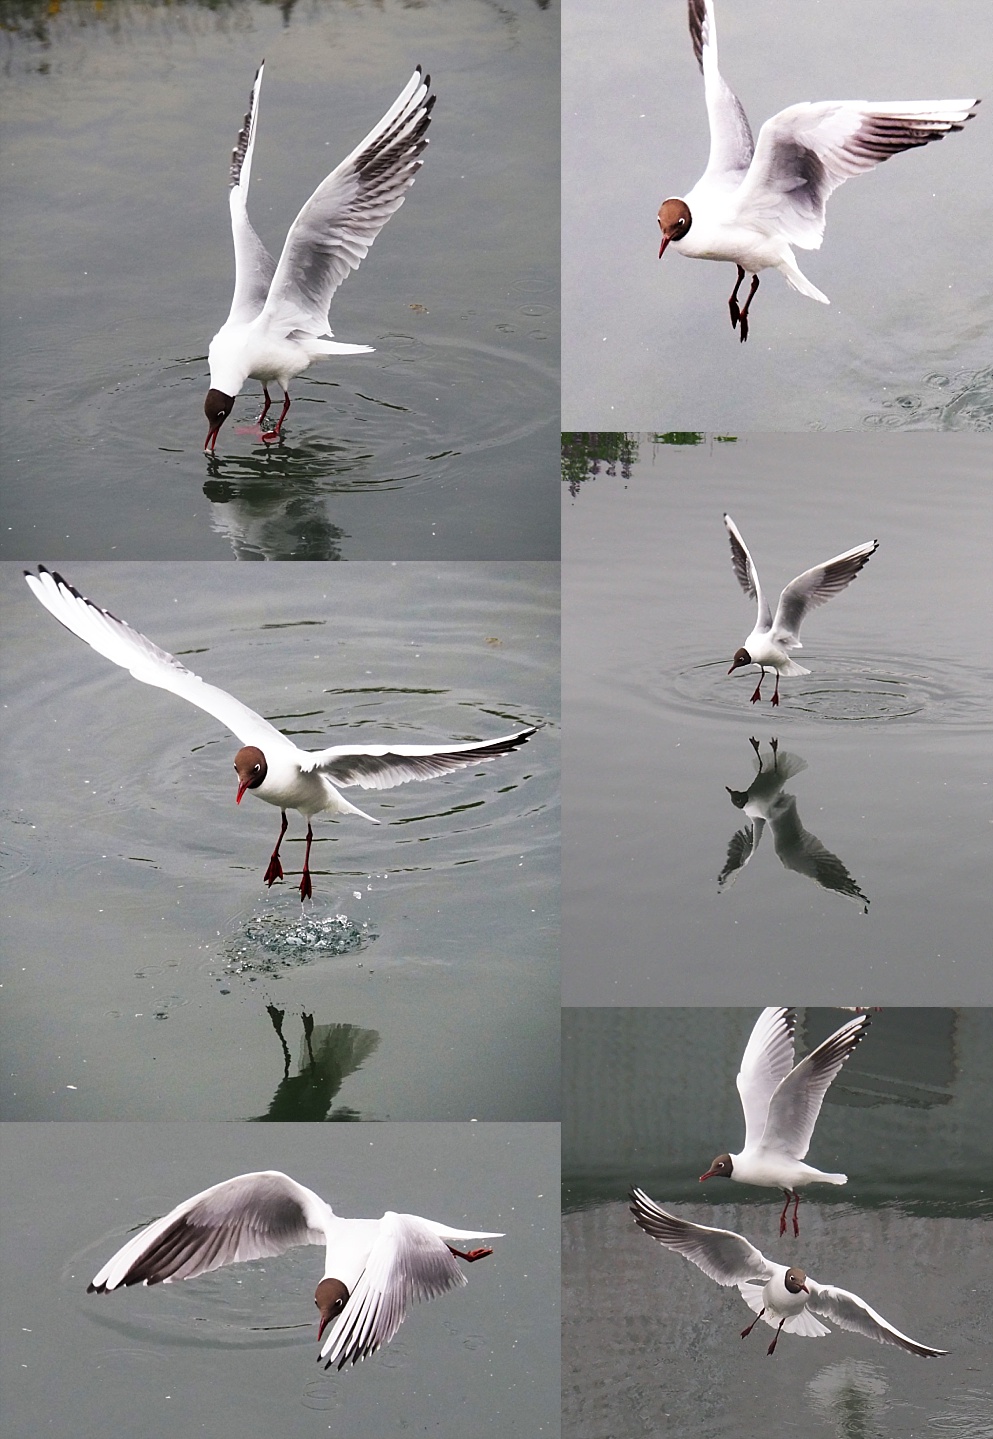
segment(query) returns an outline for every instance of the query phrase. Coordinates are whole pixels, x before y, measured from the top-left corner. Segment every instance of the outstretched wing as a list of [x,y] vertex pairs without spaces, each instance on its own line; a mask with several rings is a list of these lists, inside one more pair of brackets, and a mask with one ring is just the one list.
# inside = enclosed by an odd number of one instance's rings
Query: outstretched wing
[[271,751],[274,745],[295,749],[291,741],[261,716],[221,689],[208,684],[183,666],[180,661],[111,613],[92,602],[61,576],[39,565],[37,574],[25,572],[26,581],[36,597],[60,623],[102,655],[142,682],[174,693],[215,717],[245,744],[252,744]]
[[536,733],[536,726],[517,733],[482,743],[471,742],[440,747],[425,745],[409,745],[354,747],[338,746],[307,754],[300,759],[302,772],[319,771],[339,786],[358,785],[365,789],[385,790],[408,781],[429,779],[483,761],[494,759],[511,753]]
[[376,126],[320,185],[303,207],[289,231],[263,310],[273,326],[287,334],[297,329],[316,336],[328,335],[328,310],[335,290],[352,269],[357,268],[385,223],[401,205],[421,166],[435,97],[429,93],[430,79],[418,67],[400,96]]
[[750,168],[736,196],[737,211],[748,223],[806,249],[819,249],[824,234],[826,200],[845,179],[871,169],[895,154],[942,138],[951,131],[959,130],[974,113],[975,99],[910,102],[823,102],[795,104],[770,118],[761,128]]
[[764,1148],[786,1154],[790,1158],[802,1160],[806,1155],[825,1094],[844,1063],[862,1040],[870,1022],[868,1014],[861,1014],[850,1020],[796,1065],[777,1087],[769,1103],[766,1133],[761,1137]]
[[858,574],[878,548],[878,539],[860,545],[804,572],[790,582],[782,592],[772,629],[771,639],[776,643],[800,648],[798,637],[800,626],[808,610],[819,607],[846,588]]
[[736,1081],[745,1119],[745,1148],[751,1147],[760,1141],[766,1126],[770,1102],[781,1082],[792,1070],[794,1059],[794,1036],[796,1017],[794,1010],[784,1007],[767,1007],[761,1013],[754,1025],[743,1055]]
[[891,1325],[859,1297],[851,1292],[833,1286],[816,1284],[808,1278],[807,1283],[810,1295],[807,1307],[841,1327],[861,1334],[878,1342],[903,1348],[922,1357],[935,1357],[949,1352],[915,1342]]
[[709,178],[735,187],[740,183],[748,169],[753,153],[754,145],[749,123],[739,100],[723,79],[719,71],[716,24],[710,0],[688,0],[689,27],[695,55],[703,75],[711,139],[710,153],[705,174]]
[[730,1231],[699,1225],[679,1218],[662,1209],[642,1190],[634,1187],[630,1193],[632,1213],[638,1225],[649,1235],[697,1265],[703,1272],[722,1286],[738,1285],[745,1281],[766,1282],[773,1272],[768,1260],[745,1238]]
[[141,1231],[107,1262],[88,1286],[88,1292],[106,1293],[123,1286],[154,1284],[191,1278],[228,1264],[279,1255],[294,1245],[325,1243],[324,1216],[331,1212],[318,1195],[278,1171],[250,1173],[232,1178],[195,1195]]
[[263,60],[254,80],[247,112],[231,159],[229,201],[235,257],[235,288],[228,321],[248,322],[257,316],[265,303],[277,264],[263,244],[248,219],[247,203],[255,141],[259,97],[264,67]]
[[763,595],[755,565],[736,526],[728,514],[724,514],[724,521],[729,535],[734,573],[746,595],[756,600],[758,609],[757,629],[764,630],[768,629],[772,622],[771,610]]

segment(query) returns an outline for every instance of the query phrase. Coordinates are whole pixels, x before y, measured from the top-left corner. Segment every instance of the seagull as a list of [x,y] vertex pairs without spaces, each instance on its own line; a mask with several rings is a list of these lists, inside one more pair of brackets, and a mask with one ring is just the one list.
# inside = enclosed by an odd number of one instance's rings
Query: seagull
[[413,1301],[435,1298],[468,1282],[455,1259],[473,1262],[493,1253],[489,1246],[462,1251],[448,1242],[503,1237],[495,1233],[459,1230],[422,1217],[387,1211],[380,1220],[336,1217],[330,1206],[314,1192],[278,1170],[238,1175],[192,1196],[129,1240],[97,1273],[86,1292],[104,1294],[124,1286],[165,1283],[192,1278],[228,1264],[276,1256],[297,1245],[322,1244],[326,1247],[324,1274],[314,1293],[320,1316],[318,1339],[325,1368],[359,1362],[393,1338]]
[[725,786],[735,808],[743,811],[752,824],[736,831],[729,843],[725,865],[718,879],[719,890],[747,865],[757,850],[766,825],[770,826],[776,853],[784,867],[809,877],[821,886],[860,903],[867,914],[870,903],[839,857],[825,847],[818,837],[805,829],[799,817],[796,796],[783,792],[786,781],[807,768],[807,761],[780,748],[774,736],[769,743],[773,759],[769,768],[764,765],[757,738],[749,737],[759,768],[747,791],[737,791]]
[[264,718],[221,689],[208,684],[141,633],[85,597],[61,576],[39,565],[37,574],[24,573],[33,594],[58,621],[98,652],[144,683],[173,692],[220,720],[243,744],[233,759],[238,778],[237,803],[249,792],[281,810],[281,829],[264,877],[267,886],[284,877],[278,851],[288,825],[286,809],[295,809],[308,821],[305,855],[300,890],[301,900],[313,897],[309,863],[313,835],[311,817],[322,812],[357,815],[374,823],[379,822],[346,800],[335,786],[384,790],[408,781],[427,779],[511,753],[536,733],[536,726],[491,741],[430,745],[333,746],[321,751],[303,751]]
[[435,96],[429,93],[431,80],[418,67],[396,101],[366,137],[319,185],[291,225],[277,266],[247,218],[247,203],[264,61],[255,75],[248,110],[231,159],[229,197],[236,266],[235,290],[228,318],[209,346],[210,387],[203,407],[210,426],[204,449],[214,453],[218,433],[248,377],[263,382],[264,405],[258,419],[261,425],[272,403],[267,384],[276,381],[284,392],[282,412],[274,426],[261,435],[266,443],[277,439],[290,405],[288,383],[321,356],[372,352],[371,346],[335,342],[328,324],[329,305],[338,286],[361,263],[379,232],[402,203],[421,166]]
[[798,1237],[799,1189],[813,1183],[847,1184],[847,1174],[825,1173],[803,1163],[826,1091],[865,1033],[870,1017],[864,1013],[852,1018],[796,1065],[794,1061],[795,1011],[784,1007],[769,1007],[763,1010],[752,1030],[736,1081],[745,1117],[745,1145],[739,1154],[720,1153],[699,1181],[717,1177],[732,1178],[741,1183],[783,1189],[786,1200],[780,1218],[780,1237],[786,1232],[786,1214],[793,1201],[793,1232]]
[[743,1237],[731,1231],[696,1224],[674,1216],[655,1204],[640,1188],[631,1190],[631,1210],[639,1227],[666,1247],[676,1250],[722,1286],[736,1285],[756,1317],[740,1334],[745,1339],[760,1318],[777,1331],[766,1353],[773,1355],[782,1329],[806,1337],[821,1337],[831,1332],[822,1319],[885,1344],[897,1346],[923,1357],[933,1357],[949,1352],[920,1344],[893,1327],[857,1295],[832,1285],[820,1285],[801,1269],[773,1263]]
[[[686,257],[735,262],[738,276],[729,303],[732,328],[740,326],[740,341],[748,340],[748,311],[759,284],[759,270],[776,267],[794,290],[827,305],[830,300],[799,271],[791,246],[818,250],[824,235],[826,202],[834,190],[851,176],[871,169],[894,154],[940,139],[972,118],[978,99],[895,102],[833,101],[797,104],[779,112],[762,125],[756,146],[743,108],[719,72],[715,17],[711,0],[688,0],[689,27],[696,57],[703,75],[711,138],[707,169],[685,198],[667,197],[657,213],[661,232],[660,258],[671,243]],[[738,294],[747,269],[753,277],[745,304],[739,308]]]
[[798,635],[800,626],[808,611],[821,605],[847,587],[878,548],[878,540],[866,542],[808,570],[792,580],[781,593],[774,620],[762,592],[756,568],[741,536],[730,516],[725,513],[724,521],[729,534],[734,573],[747,596],[757,601],[757,620],[743,647],[736,650],[729,673],[754,663],[760,666],[760,679],[751,698],[752,703],[759,701],[766,668],[776,672],[776,684],[771,704],[779,707],[779,678],[805,675],[811,672],[790,658],[788,651],[803,647]]

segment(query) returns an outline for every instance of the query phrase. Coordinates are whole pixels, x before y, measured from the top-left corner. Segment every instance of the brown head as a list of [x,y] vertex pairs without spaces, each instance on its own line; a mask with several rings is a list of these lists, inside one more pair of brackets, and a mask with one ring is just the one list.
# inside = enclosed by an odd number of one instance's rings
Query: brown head
[[349,1298],[349,1291],[341,1281],[331,1278],[325,1278],[318,1284],[315,1294],[315,1303],[320,1312],[320,1319],[318,1339],[320,1341],[326,1328],[342,1311]]
[[242,798],[247,789],[256,789],[265,779],[267,771],[267,763],[264,753],[256,746],[245,746],[238,751],[235,757],[234,764],[239,780],[236,803],[240,804]]
[[232,411],[234,404],[234,398],[215,388],[210,388],[207,393],[204,404],[204,411],[210,427],[204,446],[205,453],[208,449],[213,453],[218,433],[222,424]]
[[677,242],[685,236],[691,228],[692,218],[689,208],[682,199],[670,198],[663,202],[658,212],[658,222],[663,235],[658,255],[660,259],[670,242]]
[[784,1276],[784,1286],[792,1294],[803,1292],[810,1294],[805,1282],[807,1276],[803,1270],[790,1267]]
[[701,1182],[712,1177],[722,1177],[731,1178],[733,1169],[732,1157],[726,1153],[715,1157],[708,1171],[699,1177]]
[[728,675],[732,673],[739,668],[747,666],[753,663],[752,659],[747,650],[743,648],[740,648],[734,653],[732,665],[729,670]]

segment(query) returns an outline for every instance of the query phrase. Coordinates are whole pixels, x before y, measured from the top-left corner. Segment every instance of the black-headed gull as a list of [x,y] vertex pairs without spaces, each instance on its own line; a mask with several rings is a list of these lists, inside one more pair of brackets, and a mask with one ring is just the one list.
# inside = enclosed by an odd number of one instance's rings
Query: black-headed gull
[[429,93],[430,80],[419,67],[390,109],[357,147],[322,181],[291,225],[277,266],[247,219],[247,203],[264,61],[255,77],[247,114],[231,159],[229,195],[236,268],[234,296],[228,318],[209,345],[210,387],[203,406],[210,425],[204,449],[213,453],[219,431],[248,377],[263,382],[264,406],[259,417],[260,425],[271,406],[267,383],[278,382],[285,397],[278,422],[261,436],[266,441],[277,439],[290,404],[288,383],[321,356],[371,352],[372,346],[336,343],[328,326],[328,310],[335,291],[351,270],[357,268],[385,223],[401,205],[421,165],[435,96]]
[[729,843],[725,866],[718,878],[718,886],[722,887],[747,865],[757,850],[766,824],[771,828],[776,853],[784,867],[809,877],[824,888],[861,903],[866,914],[870,903],[839,857],[825,847],[818,837],[805,829],[799,817],[796,796],[784,792],[784,785],[791,778],[807,768],[807,762],[799,756],[780,750],[775,736],[770,741],[772,759],[768,767],[763,763],[757,738],[749,737],[759,770],[747,791],[737,791],[725,786],[735,808],[743,811],[752,824],[737,831]]
[[283,876],[278,850],[288,825],[286,809],[296,809],[308,822],[305,855],[300,890],[301,900],[312,896],[309,860],[313,834],[310,821],[317,813],[353,814],[378,823],[339,794],[335,786],[382,790],[410,781],[430,778],[511,753],[537,732],[535,727],[485,742],[454,743],[446,746],[419,745],[333,746],[318,752],[303,751],[264,718],[221,689],[208,684],[128,624],[89,600],[58,574],[39,566],[37,574],[24,573],[32,592],[57,620],[91,647],[142,682],[173,692],[220,720],[243,743],[233,760],[238,777],[237,804],[248,791],[282,811],[280,833],[263,879],[270,886]]
[[326,1247],[324,1274],[314,1294],[320,1314],[319,1343],[328,1329],[319,1358],[340,1369],[367,1357],[393,1338],[413,1301],[431,1299],[468,1283],[455,1258],[473,1262],[494,1252],[488,1246],[463,1252],[448,1242],[503,1237],[496,1233],[459,1230],[418,1216],[386,1212],[380,1220],[339,1218],[319,1195],[279,1171],[265,1171],[236,1176],[191,1197],[128,1241],[97,1273],[86,1292],[106,1293],[127,1285],[167,1283],[191,1278],[232,1263],[276,1256],[297,1245],[322,1244]]
[[753,663],[760,667],[759,681],[751,698],[752,704],[760,700],[762,682],[767,668],[776,673],[776,684],[771,704],[779,706],[779,678],[805,675],[811,672],[790,658],[788,650],[803,648],[799,635],[799,628],[808,611],[821,605],[847,587],[878,548],[879,540],[864,543],[806,571],[792,580],[782,591],[774,618],[761,589],[756,567],[734,522],[725,513],[724,520],[729,535],[734,573],[746,595],[757,602],[757,620],[744,645],[735,652],[728,674]]
[[846,1290],[816,1282],[801,1269],[773,1263],[743,1237],[731,1231],[696,1224],[669,1214],[640,1189],[631,1190],[631,1210],[638,1225],[655,1240],[683,1255],[721,1286],[736,1285],[745,1301],[757,1316],[740,1334],[745,1339],[760,1318],[777,1331],[766,1353],[774,1354],[781,1330],[807,1337],[821,1337],[831,1332],[822,1319],[881,1343],[896,1346],[923,1357],[934,1357],[949,1352],[917,1343],[892,1326],[858,1296]]
[[[833,101],[795,104],[764,122],[755,145],[744,109],[719,72],[715,17],[711,0],[688,0],[689,27],[697,60],[704,78],[711,144],[706,172],[685,197],[668,197],[657,212],[662,235],[659,258],[670,244],[687,257],[733,262],[737,267],[737,281],[729,301],[732,327],[740,326],[740,341],[748,339],[748,310],[759,284],[758,272],[769,267],[777,268],[794,290],[828,305],[828,298],[799,271],[791,246],[817,250],[824,236],[826,202],[834,190],[851,176],[870,169],[896,153],[940,139],[972,118],[977,99],[897,102]],[[747,270],[752,276],[748,298],[739,309],[738,294]]]
[[792,1200],[794,1236],[799,1236],[798,1215],[799,1189],[812,1183],[847,1184],[847,1175],[821,1172],[803,1162],[826,1091],[865,1033],[870,1018],[863,1012],[843,1026],[794,1066],[795,1011],[784,1007],[768,1007],[762,1011],[749,1037],[736,1081],[745,1119],[745,1144],[740,1154],[720,1153],[699,1180],[722,1177],[763,1187],[782,1188],[786,1199],[780,1218],[780,1235],[785,1234],[787,1213]]

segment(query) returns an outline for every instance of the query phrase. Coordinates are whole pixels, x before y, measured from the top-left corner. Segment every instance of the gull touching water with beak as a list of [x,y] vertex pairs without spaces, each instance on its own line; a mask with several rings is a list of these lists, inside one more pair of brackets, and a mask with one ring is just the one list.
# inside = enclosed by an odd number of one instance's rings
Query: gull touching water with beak
[[780,1236],[785,1233],[787,1211],[793,1201],[793,1231],[798,1236],[799,1189],[812,1183],[847,1184],[847,1174],[822,1172],[804,1163],[824,1096],[843,1065],[861,1041],[870,1023],[866,1013],[851,1019],[796,1065],[794,1059],[795,1011],[781,1006],[763,1009],[754,1026],[744,1052],[736,1082],[745,1118],[745,1144],[740,1154],[720,1153],[699,1180],[721,1177],[747,1184],[783,1189],[786,1199],[780,1218]]
[[736,651],[728,674],[752,664],[760,666],[760,678],[750,701],[755,704],[761,697],[761,685],[767,668],[776,673],[776,682],[771,704],[779,707],[779,678],[807,675],[811,672],[794,661],[787,652],[803,647],[799,637],[800,626],[809,610],[818,607],[847,587],[878,548],[879,540],[864,543],[806,571],[791,581],[782,592],[774,618],[762,591],[756,567],[734,522],[726,513],[724,519],[730,540],[733,571],[746,595],[757,602],[757,621],[743,646]]
[[673,1215],[656,1204],[643,1190],[631,1190],[631,1211],[639,1227],[663,1245],[678,1252],[722,1286],[735,1285],[757,1317],[741,1333],[742,1338],[749,1336],[759,1319],[777,1330],[766,1353],[774,1354],[782,1330],[804,1337],[822,1337],[831,1332],[823,1319],[883,1344],[899,1347],[921,1357],[935,1357],[949,1352],[918,1343],[896,1329],[856,1294],[834,1286],[820,1284],[798,1267],[788,1267],[771,1261],[743,1237],[731,1231],[699,1225]]
[[494,1253],[488,1246],[464,1251],[447,1242],[504,1237],[498,1233],[466,1231],[412,1215],[386,1212],[380,1220],[340,1218],[318,1194],[278,1170],[242,1174],[192,1196],[129,1240],[97,1273],[86,1292],[103,1294],[135,1284],[151,1285],[193,1278],[225,1265],[276,1256],[299,1244],[325,1245],[324,1274],[314,1294],[320,1316],[318,1339],[326,1368],[359,1362],[393,1339],[413,1301],[432,1299],[468,1282],[456,1259],[472,1262]]
[[142,634],[90,600],[59,575],[39,566],[37,574],[26,572],[25,579],[38,600],[64,626],[98,652],[142,682],[174,693],[220,720],[243,744],[233,759],[238,778],[237,803],[249,792],[281,810],[281,829],[264,877],[267,886],[284,877],[278,851],[288,825],[286,809],[295,809],[308,821],[305,856],[300,887],[301,900],[313,897],[309,863],[313,834],[310,821],[317,813],[351,814],[379,823],[343,797],[336,788],[357,785],[363,789],[382,790],[413,780],[424,780],[509,754],[536,734],[536,726],[488,741],[458,742],[446,745],[336,745],[321,751],[303,751],[273,725],[225,691],[208,684]]
[[269,254],[246,216],[264,61],[255,76],[247,114],[233,153],[230,170],[230,206],[236,270],[234,295],[228,318],[209,345],[210,387],[203,407],[210,426],[203,449],[213,453],[219,431],[248,377],[263,382],[264,405],[258,419],[261,425],[272,404],[267,384],[277,382],[285,395],[279,420],[261,436],[266,443],[277,439],[290,405],[288,383],[321,356],[371,353],[371,346],[335,342],[327,320],[332,297],[344,278],[361,263],[380,230],[401,205],[421,166],[435,97],[419,66],[388,112],[350,154],[321,183],[291,224],[278,265]]
[[[689,26],[696,59],[703,75],[711,141],[708,165],[702,177],[684,197],[668,197],[657,212],[661,233],[660,259],[670,245],[686,257],[733,262],[738,276],[728,303],[732,327],[738,327],[742,343],[748,338],[750,305],[759,285],[759,271],[771,267],[777,268],[795,291],[828,305],[828,298],[799,271],[791,245],[813,250],[822,246],[827,198],[848,178],[869,170],[897,153],[940,139],[972,118],[977,99],[910,101],[831,101],[795,104],[766,120],[755,143],[742,105],[720,75],[713,0],[688,0]],[[739,306],[738,294],[747,270],[753,277],[744,305]]]

